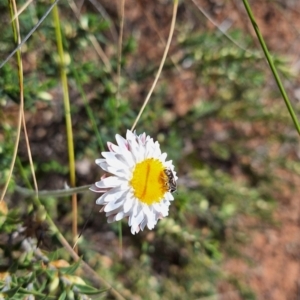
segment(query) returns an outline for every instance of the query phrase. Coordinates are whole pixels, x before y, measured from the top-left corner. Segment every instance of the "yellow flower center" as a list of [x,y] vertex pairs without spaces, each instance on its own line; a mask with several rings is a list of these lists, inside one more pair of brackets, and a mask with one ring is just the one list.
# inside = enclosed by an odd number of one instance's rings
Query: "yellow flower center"
[[137,199],[146,204],[150,205],[154,203],[160,202],[164,195],[168,190],[168,185],[166,184],[168,179],[164,171],[164,166],[160,161],[156,159],[151,158],[143,161],[137,164],[133,172],[133,176],[130,183],[134,190],[134,194]]

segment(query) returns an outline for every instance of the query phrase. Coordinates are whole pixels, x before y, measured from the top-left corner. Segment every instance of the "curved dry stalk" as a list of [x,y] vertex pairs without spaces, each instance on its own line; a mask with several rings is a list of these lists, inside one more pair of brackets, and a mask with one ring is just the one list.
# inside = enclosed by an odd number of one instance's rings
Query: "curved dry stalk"
[[106,55],[102,48],[98,42],[94,35],[90,34],[89,33],[88,37],[90,41],[94,47],[94,48],[96,52],[99,56],[103,62],[105,66],[107,71],[110,72],[111,72],[112,68],[108,57]]
[[73,249],[64,237],[60,232],[57,227],[54,223],[53,221],[47,213],[47,220],[50,224],[54,230],[60,242],[69,253],[74,260],[75,261],[81,260],[81,264],[84,271],[92,277],[94,282],[96,282],[102,286],[103,286],[111,291],[109,292],[118,300],[127,300],[116,290],[105,280],[98,275],[87,263],[83,261]]
[[[38,194],[38,189],[33,162],[32,157],[31,151],[27,130],[25,119],[24,106],[24,102],[23,81],[23,64],[22,62],[21,47],[18,56],[18,62],[20,89],[20,103],[23,103],[22,108],[22,110],[20,105],[20,108],[22,121],[24,132],[26,144],[27,151],[29,159],[31,171],[35,189],[35,196],[39,195]],[[15,0],[12,0],[13,10],[14,17],[12,18],[12,22],[15,22],[15,36],[17,36],[18,45],[19,44],[21,43],[20,28],[19,24],[18,15],[21,13],[17,11],[17,8]],[[14,156],[13,160],[15,163],[16,156]],[[20,138],[20,134],[19,133],[18,139]],[[19,141],[16,144],[18,147]],[[2,196],[1,198],[1,202],[3,200]],[[10,177],[8,181],[9,183],[10,179]],[[13,169],[12,167],[11,172]]]
[[174,0],[173,12],[171,24],[170,31],[166,47],[164,52],[163,57],[158,70],[157,74],[150,90],[136,119],[131,129],[132,132],[135,129],[136,125],[140,118],[145,108],[148,103],[154,89],[156,85],[160,75],[167,56],[168,51],[170,47],[171,42],[175,26],[177,12],[178,4],[178,0]]
[[[24,133],[26,144],[27,151],[29,160],[32,177],[34,185],[35,193],[36,198],[38,195],[38,187],[34,168],[32,156],[29,139],[27,131],[26,123],[25,118],[24,108],[23,106],[22,113],[22,120]],[[18,18],[19,16],[26,8],[32,1],[33,0],[29,0],[19,11],[15,11],[15,15],[12,20],[12,21],[16,20],[16,24],[18,24],[17,29],[18,38],[18,42],[21,43],[21,39],[20,35]],[[19,77],[22,78],[22,89],[23,87],[23,73],[21,74],[19,74]],[[15,9],[17,9],[16,5],[15,0],[13,0],[14,8]],[[20,56],[20,65],[22,65],[22,56]],[[22,92],[22,97],[24,98],[23,95],[23,89]],[[23,66],[22,68],[21,67],[22,71],[23,72]],[[20,97],[21,95],[21,90],[20,92]],[[21,53],[21,49],[20,47],[20,51]],[[23,100],[24,103],[24,99]]]
[[32,0],[28,0],[17,12],[14,16],[11,21],[12,22],[18,17],[19,17],[20,14],[34,1]]
[[[16,159],[18,147],[20,139],[21,126],[22,122],[22,118],[24,114],[24,105],[23,82],[23,66],[21,56],[21,47],[19,47],[21,44],[20,30],[18,17],[12,23],[13,26],[14,36],[15,39],[18,44],[17,60],[18,62],[19,85],[20,89],[20,105],[19,110],[17,130],[17,134],[15,143],[14,148],[13,155],[9,171],[8,177],[5,183],[5,185],[1,194],[1,197],[0,202],[2,202],[6,193],[9,183],[11,179]],[[13,20],[13,16],[17,14],[17,10],[15,0],[11,0],[10,5],[10,9],[11,17]]]
[[24,132],[26,144],[27,151],[30,164],[30,167],[33,180],[35,191],[35,196],[38,197],[38,187],[35,172],[32,157],[30,145],[29,139],[28,137],[26,124],[25,119],[25,115],[23,110],[22,117],[22,119]]

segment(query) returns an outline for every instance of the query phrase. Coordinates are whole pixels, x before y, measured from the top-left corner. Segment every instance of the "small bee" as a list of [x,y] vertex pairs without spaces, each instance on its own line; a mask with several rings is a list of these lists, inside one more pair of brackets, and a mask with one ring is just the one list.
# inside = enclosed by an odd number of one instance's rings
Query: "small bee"
[[168,187],[168,191],[172,193],[176,191],[177,189],[177,184],[175,178],[175,176],[173,172],[170,168],[166,168],[165,167],[164,172],[168,179],[166,180],[166,184]]

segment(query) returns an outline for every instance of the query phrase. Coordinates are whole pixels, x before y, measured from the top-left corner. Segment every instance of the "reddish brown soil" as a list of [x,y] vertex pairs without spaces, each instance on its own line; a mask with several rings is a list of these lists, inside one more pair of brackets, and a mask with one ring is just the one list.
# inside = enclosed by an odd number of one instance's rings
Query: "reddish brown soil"
[[[280,198],[274,217],[278,224],[267,228],[259,228],[259,224],[256,224],[259,229],[253,230],[248,230],[250,242],[240,251],[245,255],[251,259],[251,264],[247,264],[244,259],[229,259],[225,262],[224,266],[229,274],[234,274],[241,278],[245,285],[252,288],[256,293],[258,299],[299,299],[300,291],[300,283],[299,279],[300,271],[300,239],[299,226],[300,200],[297,193],[291,192],[284,199]],[[230,288],[225,287],[221,284],[220,288],[221,292],[224,296],[220,299],[240,299],[236,293],[227,294]],[[299,179],[297,179],[298,184],[300,183]]]
[[[281,195],[277,197],[278,203],[274,218],[278,224],[267,228],[262,228],[256,223],[258,229],[249,231],[250,243],[241,251],[253,261],[254,265],[248,264],[243,259],[228,259],[224,266],[229,274],[236,274],[246,285],[255,291],[258,299],[286,300],[300,299],[300,208],[299,187],[292,191],[286,189]],[[290,68],[298,74],[299,51],[300,45],[298,29],[300,25],[300,1],[250,1],[254,14],[270,49],[274,53],[288,55],[291,61]],[[209,8],[209,3],[219,3],[220,5],[213,18],[219,22],[229,17],[233,22],[233,26],[240,26],[246,29],[255,38],[254,32],[245,12],[242,1],[201,1],[203,6]],[[241,299],[234,290],[220,284],[220,299]],[[290,98],[294,97],[299,82],[297,78],[290,86]],[[300,185],[300,177],[292,176],[296,187]]]
[[[242,259],[228,259],[223,266],[229,274],[236,274],[244,284],[255,291],[258,299],[283,300],[300,299],[300,200],[298,196],[300,189],[292,191],[287,190],[277,196],[278,206],[274,214],[276,225],[265,228],[260,223],[248,230],[250,242],[240,251],[252,260],[252,264],[248,264]],[[291,60],[290,69],[297,74],[299,70],[300,29],[300,1],[281,1],[249,1],[259,26],[271,52],[287,56]],[[219,0],[195,0],[211,17],[216,23],[221,24],[224,20],[229,20],[234,28],[241,28],[250,33],[259,48],[255,33],[247,15],[242,1],[238,0],[223,1]],[[174,103],[174,111],[179,115],[184,115],[194,103],[192,99],[198,99],[197,95],[209,92],[194,84],[194,75],[182,72],[174,81],[174,94],[176,94],[176,103]],[[149,39],[141,46],[140,53],[149,53],[149,57],[144,55],[143,59],[154,59],[158,61],[159,51],[163,52],[163,47],[154,47],[153,40]],[[226,286],[220,283],[220,299],[241,299],[232,287]],[[143,13],[161,15],[149,1],[138,1],[143,4]],[[300,80],[296,78],[288,84],[290,98],[296,97],[297,88]],[[156,19],[154,23],[160,24],[160,32],[165,38],[167,35],[166,24]],[[131,18],[131,1],[127,1],[127,17]],[[211,30],[215,30],[215,25],[206,19],[206,26]],[[296,186],[300,186],[300,179],[295,176],[290,180],[294,180]],[[135,15],[136,22],[141,23],[141,16],[137,11]],[[150,29],[148,25],[144,27],[139,25],[141,31]],[[190,1],[190,10],[197,9]],[[164,20],[171,19],[170,15],[164,15]],[[188,16],[189,10],[184,12]],[[152,26],[153,36],[155,31]],[[270,80],[273,80],[270,72]]]

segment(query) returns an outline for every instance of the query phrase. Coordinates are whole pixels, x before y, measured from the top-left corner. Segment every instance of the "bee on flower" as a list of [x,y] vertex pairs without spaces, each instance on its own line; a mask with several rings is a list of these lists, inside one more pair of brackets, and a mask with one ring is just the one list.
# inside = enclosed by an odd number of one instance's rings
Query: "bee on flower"
[[90,189],[95,192],[103,194],[96,200],[96,204],[103,205],[101,211],[105,212],[109,223],[120,220],[127,217],[132,234],[137,233],[142,230],[147,226],[150,230],[154,228],[158,220],[168,215],[170,202],[174,200],[172,193],[176,190],[177,186],[176,182],[178,178],[171,160],[166,162],[167,153],[161,153],[159,143],[145,134],[138,135],[134,132],[127,130],[126,139],[117,134],[116,137],[117,145],[108,142],[109,152],[102,152],[103,158],[97,159],[96,163],[111,176],[104,175],[101,180],[95,183]]

